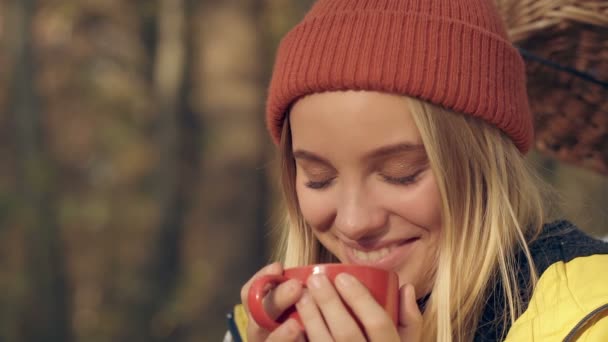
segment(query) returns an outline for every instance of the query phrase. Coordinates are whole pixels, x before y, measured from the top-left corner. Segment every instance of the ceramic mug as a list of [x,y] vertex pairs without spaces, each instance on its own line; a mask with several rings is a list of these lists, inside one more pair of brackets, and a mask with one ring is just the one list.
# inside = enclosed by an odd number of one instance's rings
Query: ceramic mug
[[269,289],[269,284],[273,287],[290,279],[297,279],[305,288],[308,277],[314,274],[325,274],[333,284],[336,276],[341,273],[347,273],[355,277],[366,287],[377,302],[385,309],[392,321],[396,324],[398,319],[399,293],[398,276],[393,272],[367,266],[348,264],[318,264],[285,269],[282,275],[263,275],[254,280],[249,290],[248,297],[248,307],[252,317],[257,322],[259,326],[271,331],[275,329],[287,319],[292,318],[303,324],[294,306],[290,307],[279,317],[275,320],[270,317],[265,310],[263,300]]

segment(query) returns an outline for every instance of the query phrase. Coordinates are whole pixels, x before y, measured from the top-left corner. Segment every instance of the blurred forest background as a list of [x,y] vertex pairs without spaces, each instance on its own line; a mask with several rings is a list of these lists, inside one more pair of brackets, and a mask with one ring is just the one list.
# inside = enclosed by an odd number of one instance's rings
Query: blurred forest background
[[[302,15],[313,1],[267,0],[0,0],[0,341],[220,341],[226,329],[225,315],[238,300],[240,286],[269,259],[276,188],[273,147],[264,129],[263,114],[266,89],[278,40]],[[608,236],[608,177],[563,164],[534,152],[529,158],[563,194],[566,215],[595,236]]]

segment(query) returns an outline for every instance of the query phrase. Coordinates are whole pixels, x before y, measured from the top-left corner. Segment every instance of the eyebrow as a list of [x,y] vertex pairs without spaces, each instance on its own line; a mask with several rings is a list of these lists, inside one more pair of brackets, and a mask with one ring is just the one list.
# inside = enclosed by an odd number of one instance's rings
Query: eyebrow
[[315,154],[315,153],[304,150],[302,150],[298,149],[293,152],[293,157],[296,159],[302,159],[316,162],[321,163],[328,165],[332,164],[326,159],[322,157]]
[[372,159],[384,157],[393,155],[401,153],[416,153],[425,152],[424,144],[400,143],[391,145],[383,146],[373,150],[367,153],[364,158],[367,159]]
[[[389,156],[401,153],[416,153],[425,152],[424,146],[423,144],[401,143],[391,145],[383,146],[375,149],[367,153],[364,157],[364,159],[375,159]],[[297,159],[303,159],[330,165],[332,164],[326,159],[312,152],[299,149],[293,152],[293,157]]]

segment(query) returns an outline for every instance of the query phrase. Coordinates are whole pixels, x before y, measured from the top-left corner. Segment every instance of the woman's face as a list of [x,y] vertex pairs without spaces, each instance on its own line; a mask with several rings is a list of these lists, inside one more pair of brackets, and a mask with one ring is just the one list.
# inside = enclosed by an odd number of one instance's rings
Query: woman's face
[[293,106],[290,116],[293,152],[296,165],[296,192],[302,214],[320,242],[343,263],[370,265],[394,271],[399,275],[400,285],[412,283],[419,297],[430,292],[441,230],[440,195],[423,146],[420,135],[409,112],[407,98],[377,92],[359,91],[315,93],[301,99]]

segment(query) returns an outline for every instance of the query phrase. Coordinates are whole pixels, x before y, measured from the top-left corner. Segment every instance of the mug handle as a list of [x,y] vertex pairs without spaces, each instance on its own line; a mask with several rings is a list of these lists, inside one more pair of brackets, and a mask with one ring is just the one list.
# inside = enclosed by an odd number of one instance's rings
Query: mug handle
[[289,279],[282,275],[262,275],[253,281],[248,294],[248,307],[252,317],[260,326],[270,331],[272,331],[278,327],[279,327],[279,323],[270,317],[266,311],[263,304],[263,300],[269,291],[267,287],[268,283],[273,285],[279,284],[288,280]]

